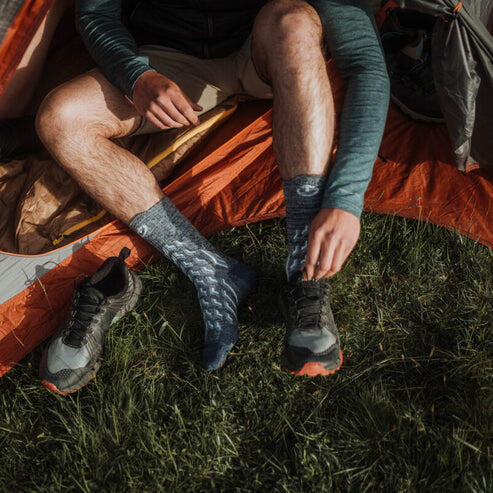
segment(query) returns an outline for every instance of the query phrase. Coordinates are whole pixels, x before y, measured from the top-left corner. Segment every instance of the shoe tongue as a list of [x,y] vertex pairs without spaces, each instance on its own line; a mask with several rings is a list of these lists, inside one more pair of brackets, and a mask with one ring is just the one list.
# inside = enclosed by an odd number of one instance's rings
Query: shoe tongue
[[303,282],[303,275],[302,271],[298,270],[293,274],[289,280],[291,282],[297,283],[299,282]]
[[318,279],[304,280],[302,271],[298,271],[291,277],[290,281],[295,283],[307,287],[314,287],[319,285],[323,283],[325,279]]
[[123,262],[117,257],[111,257],[106,259],[99,269],[89,278],[89,282],[91,285],[95,285],[108,276],[115,266],[120,262]]
[[93,286],[92,285],[91,281],[89,280],[81,286],[80,291],[80,292],[82,296],[91,298],[98,302],[103,300],[106,297],[103,293]]

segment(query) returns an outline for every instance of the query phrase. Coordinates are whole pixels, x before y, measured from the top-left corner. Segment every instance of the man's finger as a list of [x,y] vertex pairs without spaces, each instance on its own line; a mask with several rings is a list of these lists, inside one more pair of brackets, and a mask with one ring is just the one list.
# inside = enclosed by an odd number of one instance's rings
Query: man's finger
[[191,100],[188,95],[183,92],[182,93],[185,99],[195,112],[196,111],[203,111],[203,107]]
[[190,105],[179,102],[175,102],[175,106],[176,106],[178,111],[187,119],[188,124],[198,125],[199,124],[199,120],[197,116],[192,109]]
[[318,260],[320,249],[321,243],[320,239],[313,235],[309,235],[307,249],[305,267],[306,276],[307,280],[311,280],[313,277],[316,265]]
[[159,120],[155,117],[151,111],[147,111],[144,115],[147,120],[148,120],[157,127],[163,130],[167,129],[169,127],[167,127]]
[[170,118],[176,122],[186,126],[190,125],[191,122],[186,118],[182,114],[175,106],[171,100],[158,99],[158,103],[162,109]]
[[194,125],[198,125],[199,121],[198,116],[194,112],[192,105],[192,101],[187,97],[184,94],[183,97],[179,99],[172,101],[176,107],[181,113],[190,123]]
[[332,263],[330,268],[329,277],[335,274],[341,270],[342,266],[352,250],[346,248],[346,245],[340,244],[338,248],[335,252],[333,256]]
[[177,122],[168,116],[164,110],[163,110],[159,104],[153,102],[150,106],[150,110],[157,119],[164,125],[168,128],[179,128],[183,126],[183,124]]
[[314,279],[321,279],[330,268],[332,264],[332,260],[334,255],[334,251],[336,246],[333,241],[329,240],[329,241],[322,242],[319,255],[318,262],[315,269],[314,276],[313,274]]

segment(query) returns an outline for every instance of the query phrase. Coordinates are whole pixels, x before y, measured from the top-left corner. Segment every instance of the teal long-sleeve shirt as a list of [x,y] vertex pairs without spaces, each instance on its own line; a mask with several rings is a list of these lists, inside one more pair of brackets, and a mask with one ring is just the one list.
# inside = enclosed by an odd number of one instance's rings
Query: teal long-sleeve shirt
[[[203,1],[204,6],[210,5],[210,11],[194,9],[195,0],[170,1],[146,0],[140,2],[132,14],[128,28],[121,22],[121,0],[76,0],[76,24],[88,49],[108,80],[130,97],[136,80],[143,73],[152,69],[147,58],[138,55],[138,42],[161,44],[177,48],[202,58],[224,56],[239,48],[250,32],[255,15],[265,1],[238,0],[233,4],[228,0]],[[338,147],[334,164],[327,181],[322,207],[343,209],[360,218],[363,207],[364,194],[369,183],[383,133],[389,101],[389,82],[385,63],[371,7],[366,0],[309,0],[310,4],[316,9],[321,19],[328,47],[339,72],[346,81],[347,87],[339,124]],[[210,32],[204,36],[203,25],[209,26]],[[182,28],[187,21],[187,29]]]

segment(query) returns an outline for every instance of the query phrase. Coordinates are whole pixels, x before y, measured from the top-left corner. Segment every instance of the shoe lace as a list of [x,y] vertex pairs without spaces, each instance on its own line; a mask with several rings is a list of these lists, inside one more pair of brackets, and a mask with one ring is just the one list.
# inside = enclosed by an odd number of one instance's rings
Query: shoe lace
[[297,325],[300,330],[312,330],[318,328],[322,311],[323,297],[323,288],[321,289],[319,285],[309,281],[304,281],[297,284],[291,291],[292,299],[296,308],[297,318]]
[[76,347],[80,347],[81,343],[87,332],[94,316],[99,310],[101,303],[104,299],[103,295],[89,285],[83,283],[80,287],[76,288],[76,294],[73,302],[69,320],[65,330],[64,338],[64,342],[68,345]]

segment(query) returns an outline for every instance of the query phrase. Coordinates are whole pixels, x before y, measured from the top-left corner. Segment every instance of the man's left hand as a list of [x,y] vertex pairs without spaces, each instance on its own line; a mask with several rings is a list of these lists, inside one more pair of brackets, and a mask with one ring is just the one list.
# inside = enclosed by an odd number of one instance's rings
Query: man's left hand
[[355,246],[359,237],[360,231],[360,220],[353,214],[344,210],[334,208],[330,209],[323,208],[317,215],[312,222],[309,230],[307,251],[305,267],[305,275],[307,280],[333,276],[340,270],[343,264]]

